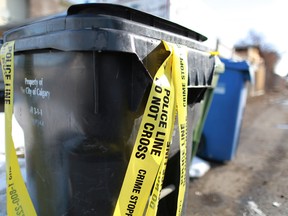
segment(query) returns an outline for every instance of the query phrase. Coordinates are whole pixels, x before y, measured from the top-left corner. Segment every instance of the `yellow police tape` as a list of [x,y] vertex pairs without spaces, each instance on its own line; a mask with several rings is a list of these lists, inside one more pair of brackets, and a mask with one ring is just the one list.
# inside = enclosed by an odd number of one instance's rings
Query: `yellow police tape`
[[[156,215],[165,172],[175,119],[176,111],[178,115],[178,119],[180,150],[180,181],[178,195],[177,211],[176,215],[181,215],[183,206],[186,184],[186,158],[187,124],[187,85],[188,81],[187,62],[187,49],[183,46],[172,44],[163,41],[160,46],[164,47],[153,50],[158,54],[151,53],[151,58],[147,60],[149,65],[159,65],[159,68],[155,67],[150,67],[158,71],[148,71],[155,75],[148,100],[132,152],[126,173],[114,212],[114,216],[125,215],[131,216],[134,215]],[[163,60],[161,64],[158,63]]]
[[[147,58],[147,67],[152,76],[154,76],[152,87],[135,143],[114,212],[114,216],[125,215],[156,215],[164,178],[176,115],[178,113],[178,119],[180,151],[180,181],[178,195],[177,211],[176,215],[181,215],[184,199],[186,184],[186,153],[187,131],[187,85],[188,81],[187,62],[187,52],[186,47],[168,43],[163,41]],[[1,51],[1,57],[2,69],[5,86],[5,131],[6,137],[5,141],[6,145],[7,207],[7,211],[8,215],[25,215],[32,216],[37,215],[21,174],[12,137],[12,122],[14,94],[13,79],[14,81],[14,41],[3,44]]]
[[7,197],[7,214],[10,216],[32,216],[36,215],[35,210],[29,195],[21,173],[15,149],[14,144],[12,137],[12,121],[14,98],[14,89],[13,85],[14,75],[14,41],[11,41],[4,44],[1,49],[1,58],[2,70],[5,86],[4,94],[5,118],[5,141],[6,163],[6,177],[7,191],[6,189]]

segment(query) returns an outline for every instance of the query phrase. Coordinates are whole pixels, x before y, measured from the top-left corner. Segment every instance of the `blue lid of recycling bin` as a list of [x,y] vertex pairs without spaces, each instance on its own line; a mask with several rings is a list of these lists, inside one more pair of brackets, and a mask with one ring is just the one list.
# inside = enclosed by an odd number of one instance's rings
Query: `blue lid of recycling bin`
[[232,59],[229,59],[221,58],[221,60],[225,65],[225,72],[234,71],[238,71],[243,73],[243,77],[244,79],[253,83],[254,77],[253,71],[252,71],[250,66],[248,62],[246,61],[236,61]]

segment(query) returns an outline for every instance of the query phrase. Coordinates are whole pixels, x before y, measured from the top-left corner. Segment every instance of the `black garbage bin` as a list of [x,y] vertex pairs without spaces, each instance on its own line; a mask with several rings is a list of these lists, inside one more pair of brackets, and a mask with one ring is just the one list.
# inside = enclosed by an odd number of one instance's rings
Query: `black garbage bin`
[[[153,79],[145,67],[144,58],[164,40],[170,42],[187,46],[189,71],[188,78],[188,118],[188,148],[187,153],[191,152],[193,124],[193,104],[200,100],[206,88],[211,85],[214,67],[214,58],[200,42],[206,39],[204,36],[173,23],[136,10],[121,6],[105,4],[85,4],[70,7],[67,14],[41,20],[7,31],[4,35],[4,42],[15,40],[15,80],[14,113],[25,134],[25,150],[27,169],[27,187],[38,215],[58,216],[63,215],[112,215],[122,183],[133,146],[135,134],[144,110]],[[159,202],[159,215],[175,215],[177,194],[179,162],[178,131],[173,139],[174,144],[169,155],[168,165],[163,187],[176,184],[176,190]],[[190,160],[190,154],[187,154],[187,165]]]

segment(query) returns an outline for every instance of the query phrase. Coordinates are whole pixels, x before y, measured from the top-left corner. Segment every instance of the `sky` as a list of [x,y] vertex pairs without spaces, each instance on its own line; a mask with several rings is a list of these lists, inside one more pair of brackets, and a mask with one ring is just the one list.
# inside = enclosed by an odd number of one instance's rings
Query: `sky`
[[[178,8],[178,14],[172,18],[187,25],[191,28],[193,28],[204,34],[209,38],[218,37],[228,45],[233,44],[238,40],[245,37],[248,31],[252,29],[264,35],[266,41],[273,44],[281,51],[287,47],[283,47],[287,40],[285,34],[288,30],[285,31],[283,24],[288,17],[286,2],[285,0],[181,0],[182,4]],[[171,5],[176,5],[178,0],[173,0]],[[181,13],[184,14],[182,17]]]
[[[288,26],[286,23],[288,20],[288,12],[285,0],[179,0],[172,0],[171,6],[174,7],[171,17],[172,20],[184,25],[208,37],[207,46],[214,48],[216,45],[216,37],[224,44],[229,47],[233,47],[236,43],[245,38],[250,30],[253,30],[263,36],[264,42],[271,45],[282,57],[276,68],[276,72],[282,76],[288,73]],[[183,2],[180,5],[176,2]]]

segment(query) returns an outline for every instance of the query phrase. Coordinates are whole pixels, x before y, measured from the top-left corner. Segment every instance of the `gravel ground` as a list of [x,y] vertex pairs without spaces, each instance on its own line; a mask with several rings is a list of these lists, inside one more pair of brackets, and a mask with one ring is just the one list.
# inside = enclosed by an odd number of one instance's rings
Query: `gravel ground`
[[238,149],[235,159],[225,164],[210,162],[212,168],[202,177],[198,179],[191,179],[189,191],[189,202],[186,215],[205,216],[236,216],[240,215],[247,216],[281,216],[288,215],[288,90],[282,92],[272,93],[248,99],[244,115]]

